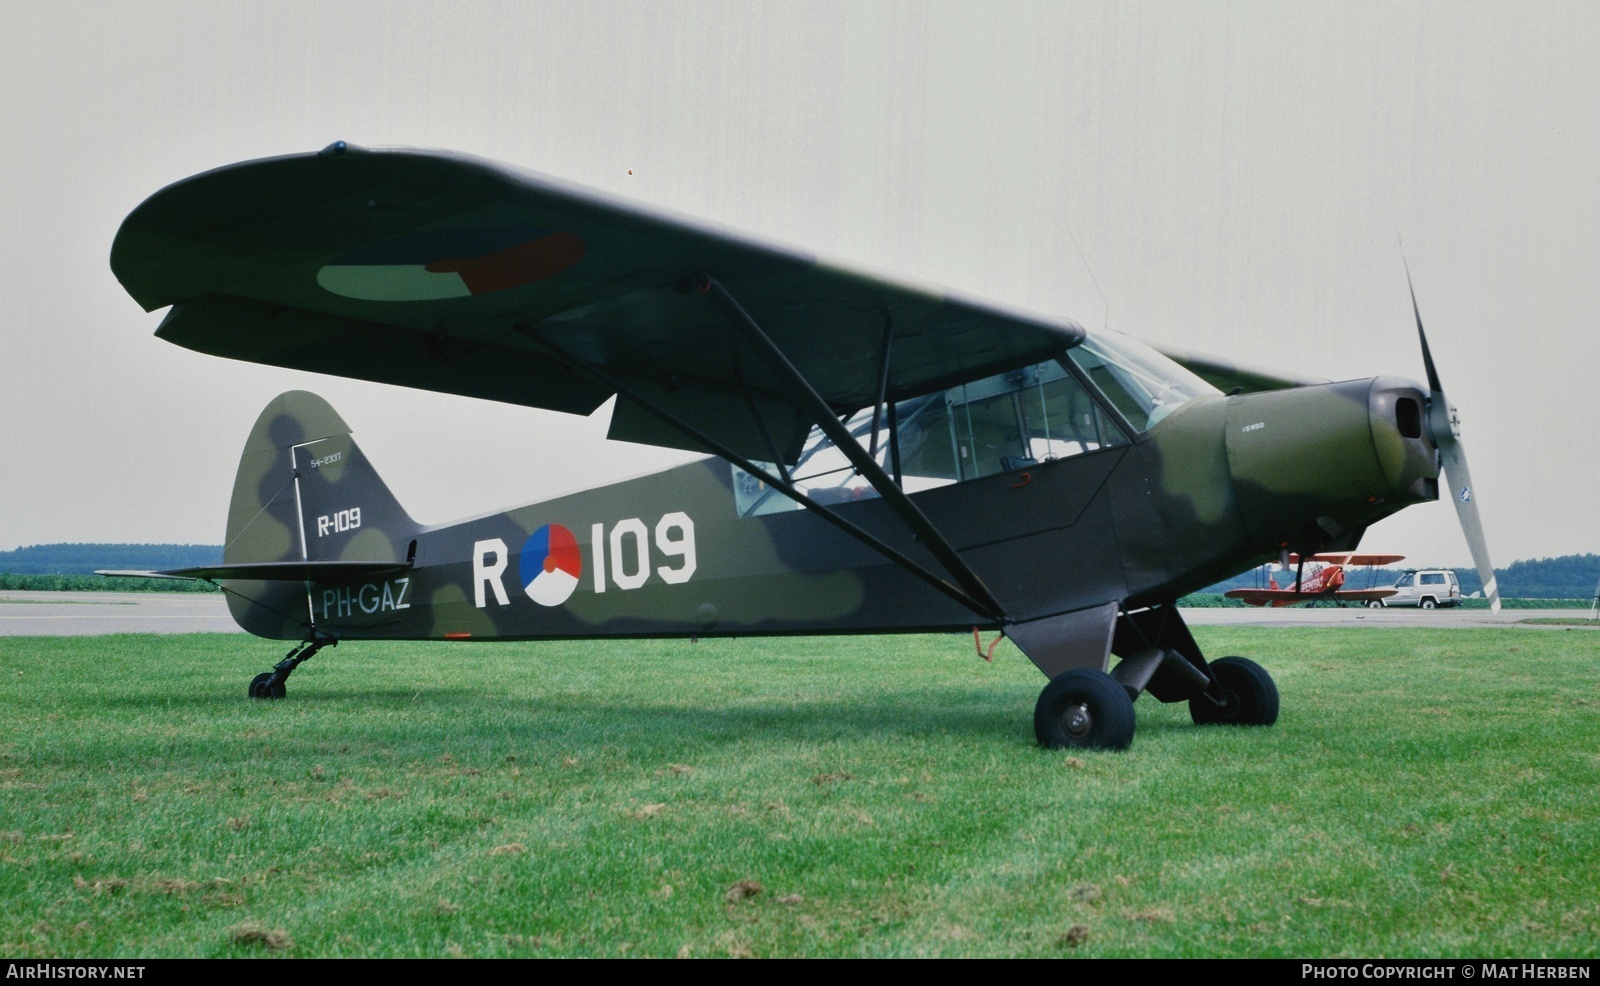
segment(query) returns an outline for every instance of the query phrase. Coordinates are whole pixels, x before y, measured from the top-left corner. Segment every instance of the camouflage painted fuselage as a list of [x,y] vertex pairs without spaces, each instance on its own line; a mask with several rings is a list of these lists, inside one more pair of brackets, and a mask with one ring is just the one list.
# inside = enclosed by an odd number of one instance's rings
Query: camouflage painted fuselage
[[[242,627],[266,638],[305,639],[310,631],[342,639],[513,639],[925,631],[997,626],[807,510],[738,517],[730,466],[716,459],[459,523],[423,528],[404,513],[327,403],[306,392],[290,392],[265,409],[246,446],[230,511],[225,562],[315,561],[410,562],[404,570],[328,583],[228,582],[231,610]],[[1279,554],[1352,547],[1368,525],[1412,503],[1437,498],[1437,453],[1420,422],[1426,396],[1408,381],[1379,378],[1245,395],[1199,397],[1176,409],[1134,442],[921,492],[912,498],[1002,603],[1008,623],[1022,623],[1114,602],[1126,610],[1167,602]],[[882,500],[864,499],[835,506],[839,513],[908,557],[943,575],[938,563]]]

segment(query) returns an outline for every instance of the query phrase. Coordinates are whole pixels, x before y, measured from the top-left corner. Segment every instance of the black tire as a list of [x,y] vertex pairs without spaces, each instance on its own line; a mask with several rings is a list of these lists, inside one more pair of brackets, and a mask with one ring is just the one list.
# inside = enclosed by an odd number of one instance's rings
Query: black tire
[[1034,719],[1036,737],[1040,745],[1050,749],[1072,748],[1127,749],[1131,744],[1135,730],[1135,717],[1132,700],[1123,686],[1107,674],[1089,669],[1072,669],[1056,677],[1043,690],[1036,704]]
[[1211,671],[1227,695],[1227,704],[1219,706],[1205,693],[1190,698],[1191,718],[1196,725],[1226,724],[1233,725],[1266,726],[1274,724],[1278,718],[1280,701],[1275,684],[1269,674],[1258,664],[1245,658],[1229,656],[1210,663]]
[[1435,601],[1431,598],[1423,598],[1419,604],[1419,608],[1430,610],[1436,607]]
[[286,695],[286,685],[281,681],[269,687],[268,683],[272,677],[272,673],[262,673],[253,678],[249,687],[249,697],[257,699],[283,699]]
[[1366,604],[1367,608],[1383,608],[1384,604],[1381,600],[1369,600]]

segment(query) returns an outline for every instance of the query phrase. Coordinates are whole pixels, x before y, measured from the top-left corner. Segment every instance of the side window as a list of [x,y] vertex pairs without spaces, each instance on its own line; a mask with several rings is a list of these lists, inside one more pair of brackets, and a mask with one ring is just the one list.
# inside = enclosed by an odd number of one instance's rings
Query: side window
[[[1128,438],[1075,377],[1061,363],[1050,361],[899,402],[894,406],[896,426],[893,447],[885,434],[878,439],[876,462],[893,476],[897,451],[901,487],[911,493],[956,482],[1021,470],[1030,466],[1130,442]],[[819,503],[834,504],[878,496],[819,429],[814,429],[791,473],[795,486]],[[732,466],[735,500],[739,516],[754,516],[801,507],[740,467]],[[866,446],[871,447],[872,408],[857,412],[843,423]]]
[[1413,585],[1413,574],[1407,573],[1399,578],[1395,584],[1396,588],[1409,587]]
[[1025,467],[1129,442],[1077,380],[1056,363],[1047,363],[954,389],[948,395],[955,436],[955,455],[961,480],[1016,471]]
[[1127,444],[1128,440],[1110,420],[1078,381],[1069,375],[1040,384],[1035,392],[1024,394],[1021,403],[1026,426],[1025,436],[1031,457],[1040,461],[1049,461],[1101,448]]
[[1442,573],[1428,573],[1421,576],[1421,581],[1423,585],[1442,585],[1446,582]]
[[903,477],[903,487],[909,492],[953,482],[960,477],[950,400],[944,391],[896,404],[898,448]]

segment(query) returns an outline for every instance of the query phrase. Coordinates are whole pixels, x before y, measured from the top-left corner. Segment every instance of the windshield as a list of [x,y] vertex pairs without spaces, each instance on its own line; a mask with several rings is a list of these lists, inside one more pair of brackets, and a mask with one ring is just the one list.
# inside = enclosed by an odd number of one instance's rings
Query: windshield
[[1136,430],[1146,431],[1179,406],[1197,396],[1221,393],[1195,374],[1143,343],[1119,333],[1106,331],[1097,333],[1069,352],[1069,356],[1087,375]]

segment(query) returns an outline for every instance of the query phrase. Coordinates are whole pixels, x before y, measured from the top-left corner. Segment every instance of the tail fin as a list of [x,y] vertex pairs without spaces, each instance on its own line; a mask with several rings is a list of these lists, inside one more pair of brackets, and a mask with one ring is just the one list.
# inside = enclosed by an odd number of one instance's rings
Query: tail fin
[[[410,562],[419,526],[399,504],[350,435],[350,429],[326,401],[307,391],[291,391],[278,396],[263,410],[249,436],[238,469],[229,511],[223,559],[225,565],[289,562]],[[230,609],[242,628],[262,636],[290,639],[306,635],[309,618],[304,582],[229,582]]]

